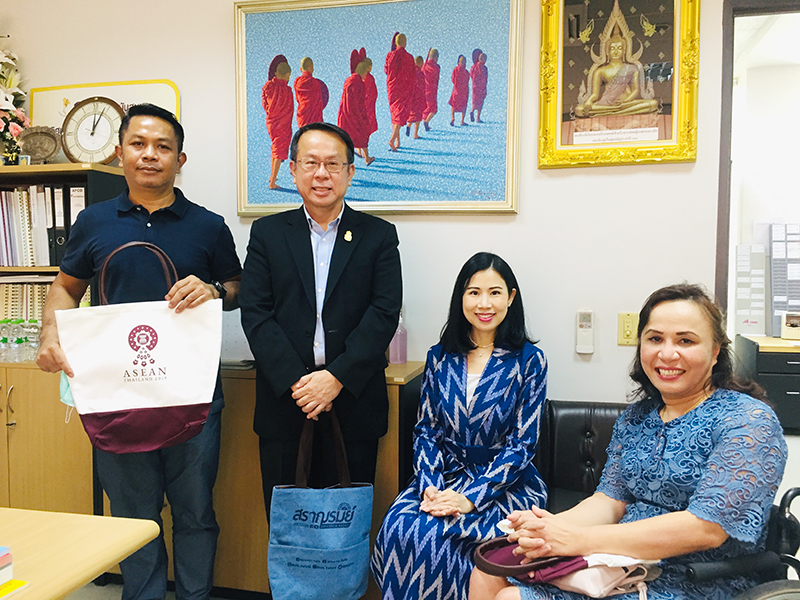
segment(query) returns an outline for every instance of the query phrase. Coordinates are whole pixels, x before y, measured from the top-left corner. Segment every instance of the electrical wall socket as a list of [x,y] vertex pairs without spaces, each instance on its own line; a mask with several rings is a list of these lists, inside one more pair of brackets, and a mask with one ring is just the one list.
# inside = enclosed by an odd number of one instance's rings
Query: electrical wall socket
[[618,313],[618,345],[629,346],[635,346],[637,343],[638,313],[624,312]]

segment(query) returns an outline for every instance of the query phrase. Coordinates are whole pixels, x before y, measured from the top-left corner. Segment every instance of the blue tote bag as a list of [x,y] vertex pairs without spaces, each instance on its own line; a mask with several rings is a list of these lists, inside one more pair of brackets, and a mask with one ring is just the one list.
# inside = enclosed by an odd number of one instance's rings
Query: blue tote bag
[[310,466],[314,420],[306,420],[300,442],[295,485],[275,486],[271,503],[268,560],[269,581],[273,600],[357,600],[366,592],[368,578],[369,538],[372,510],[373,487],[369,483],[351,483],[341,429],[335,414],[332,410],[331,417],[339,484],[331,488],[315,489],[307,487]]

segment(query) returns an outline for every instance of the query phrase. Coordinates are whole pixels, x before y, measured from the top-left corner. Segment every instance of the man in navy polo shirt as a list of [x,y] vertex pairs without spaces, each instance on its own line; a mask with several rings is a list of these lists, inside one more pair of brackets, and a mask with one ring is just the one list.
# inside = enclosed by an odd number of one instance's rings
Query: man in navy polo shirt
[[[170,112],[149,104],[131,106],[120,127],[117,154],[129,189],[114,199],[89,206],[81,212],[71,230],[64,258],[44,306],[41,345],[36,361],[42,371],[74,374],[60,347],[54,311],[77,307],[88,285],[112,250],[130,241],[146,241],[161,247],[175,264],[179,280],[169,289],[159,261],[148,249],[132,248],[122,251],[109,262],[106,288],[110,304],[167,299],[177,313],[221,296],[224,310],[236,309],[241,268],[230,231],[223,218],[190,201],[173,184],[187,157],[182,150],[184,134],[181,126]],[[113,516],[151,519],[161,524],[160,514],[165,493],[172,509],[174,562],[177,599],[182,600],[208,599],[212,587],[214,558],[219,530],[212,505],[212,491],[218,467],[220,439],[220,414],[223,404],[220,374],[206,424],[198,435],[180,445],[157,451],[115,455],[96,449],[96,463],[101,483],[110,499]],[[162,535],[122,562],[123,600],[163,599],[166,593],[167,555]]]

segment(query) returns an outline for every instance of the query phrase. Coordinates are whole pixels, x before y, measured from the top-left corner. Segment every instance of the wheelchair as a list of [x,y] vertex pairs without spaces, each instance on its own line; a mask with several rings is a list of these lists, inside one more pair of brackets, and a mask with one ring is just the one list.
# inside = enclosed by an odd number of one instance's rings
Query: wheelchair
[[796,575],[800,576],[800,561],[795,556],[800,546],[800,523],[790,510],[792,501],[800,494],[800,487],[789,489],[783,496],[778,506],[772,506],[765,551],[755,555],[748,555],[713,563],[694,563],[687,566],[687,577],[690,581],[701,582],[721,577],[729,577],[745,573],[756,573],[764,582],[736,596],[734,600],[800,600],[800,581],[787,579],[788,568],[792,568]]

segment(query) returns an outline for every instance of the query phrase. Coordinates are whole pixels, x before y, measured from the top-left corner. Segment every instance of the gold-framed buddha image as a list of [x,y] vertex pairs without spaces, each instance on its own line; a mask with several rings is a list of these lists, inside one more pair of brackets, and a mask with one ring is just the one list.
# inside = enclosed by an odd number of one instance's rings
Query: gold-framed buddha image
[[544,0],[542,4],[542,38],[539,161],[540,168],[652,162],[672,162],[693,161],[696,157],[696,101],[699,39],[699,0]]

